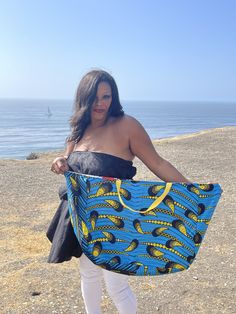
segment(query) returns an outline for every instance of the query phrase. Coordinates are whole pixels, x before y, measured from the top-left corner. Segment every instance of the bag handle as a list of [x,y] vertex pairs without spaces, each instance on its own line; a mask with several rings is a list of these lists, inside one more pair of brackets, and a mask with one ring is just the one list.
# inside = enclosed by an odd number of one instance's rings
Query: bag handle
[[[166,197],[170,190],[172,186],[172,184],[173,183],[170,182],[166,183],[166,186],[164,191],[163,194],[158,197],[157,198],[145,211],[142,211],[142,213],[146,213],[157,207],[163,200]],[[118,179],[116,181],[116,186],[119,199],[120,203],[126,208],[134,212],[140,212],[139,210],[135,210],[125,204],[122,199],[121,196],[120,192],[122,180]]]

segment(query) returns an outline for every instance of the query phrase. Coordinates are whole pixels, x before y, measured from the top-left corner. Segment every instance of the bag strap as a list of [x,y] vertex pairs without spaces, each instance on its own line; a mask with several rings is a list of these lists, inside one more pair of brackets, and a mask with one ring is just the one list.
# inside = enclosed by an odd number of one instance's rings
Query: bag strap
[[[142,211],[142,213],[146,213],[157,207],[163,200],[166,197],[170,190],[172,186],[172,184],[173,183],[170,182],[166,183],[166,186],[164,191],[163,194],[158,197],[157,198],[145,211]],[[126,208],[134,212],[140,212],[139,210],[135,210],[125,204],[122,199],[121,196],[120,192],[122,180],[118,179],[116,181],[116,186],[119,199],[120,203]]]

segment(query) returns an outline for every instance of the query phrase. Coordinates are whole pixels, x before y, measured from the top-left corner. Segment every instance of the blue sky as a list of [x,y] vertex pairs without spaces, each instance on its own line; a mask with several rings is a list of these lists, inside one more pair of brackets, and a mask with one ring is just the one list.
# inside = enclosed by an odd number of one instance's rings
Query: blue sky
[[86,0],[46,0],[37,1],[27,0],[0,0],[0,97],[41,98],[70,99],[74,97],[76,87],[82,75],[92,68],[100,67],[110,72],[117,81],[121,99],[130,100],[169,100],[180,101],[185,100],[202,101],[236,101],[236,0],[152,0],[143,1],[133,0]]

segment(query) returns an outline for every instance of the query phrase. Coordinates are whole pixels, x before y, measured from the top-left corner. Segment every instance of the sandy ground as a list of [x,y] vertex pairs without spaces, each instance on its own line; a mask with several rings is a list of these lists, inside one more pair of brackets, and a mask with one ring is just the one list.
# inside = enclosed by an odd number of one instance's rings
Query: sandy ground
[[[236,255],[235,251],[236,225],[235,205],[236,201],[235,179],[236,173],[236,127],[226,127],[154,142],[156,148],[159,153],[173,164],[187,177],[196,182],[220,182],[224,192],[195,261],[188,271],[156,277],[130,277],[130,283],[137,296],[139,314],[164,313],[236,313]],[[83,302],[81,296],[78,260],[74,259],[69,262],[53,265],[47,263],[47,256],[51,245],[44,234],[58,204],[57,190],[64,177],[54,175],[50,170],[50,163],[59,152],[41,154],[40,159],[27,161],[11,160],[0,160],[0,270],[1,274],[0,295],[0,313],[39,313],[43,314],[52,313],[85,313]],[[135,164],[138,168],[137,179],[154,179],[154,175],[139,161],[135,159]],[[112,302],[104,289],[102,304],[103,313],[117,313]]]

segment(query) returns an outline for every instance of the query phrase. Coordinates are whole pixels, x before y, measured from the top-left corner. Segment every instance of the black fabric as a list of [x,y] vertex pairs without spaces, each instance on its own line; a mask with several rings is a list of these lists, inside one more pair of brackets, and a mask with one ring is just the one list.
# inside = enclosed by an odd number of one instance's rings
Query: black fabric
[[48,260],[49,263],[59,263],[70,260],[72,256],[77,257],[81,257],[82,251],[80,246],[74,233],[73,228],[71,224],[70,217],[68,209],[68,204],[67,200],[62,200],[60,203],[58,208],[52,220],[48,229],[47,234],[48,239],[52,242],[52,244]]
[[[48,259],[48,263],[59,263],[70,260],[72,256],[79,257],[82,255],[82,251],[74,232],[71,224],[68,206],[66,185],[62,185],[59,189],[59,196],[61,201],[50,224],[46,234],[48,238],[52,243],[50,253]],[[71,171],[92,175],[112,177],[123,179],[132,179],[136,173],[136,169],[133,165],[132,161],[128,161],[118,157],[104,153],[90,152],[87,151],[83,152],[76,151],[71,153],[67,161]]]
[[71,153],[68,159],[68,164],[73,170],[73,171],[92,175],[113,177],[123,179],[129,179],[133,177],[136,173],[136,168],[131,165],[133,165],[132,161],[125,160],[121,158],[111,155],[103,153],[91,152],[87,151],[83,152],[76,151]]

